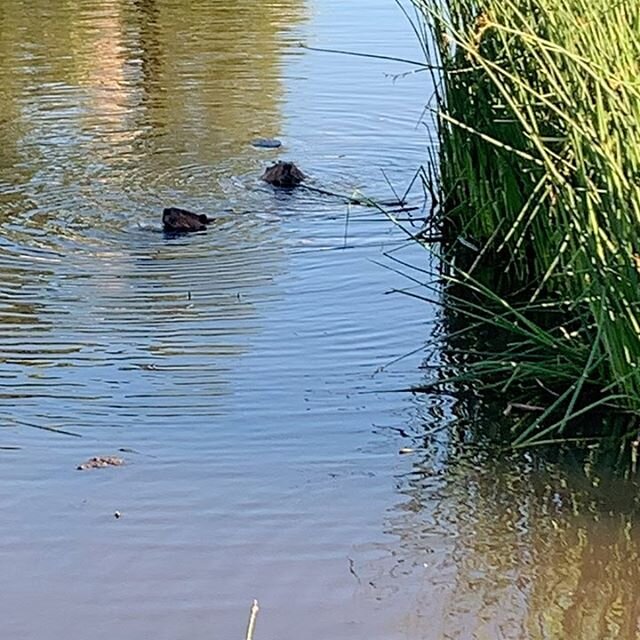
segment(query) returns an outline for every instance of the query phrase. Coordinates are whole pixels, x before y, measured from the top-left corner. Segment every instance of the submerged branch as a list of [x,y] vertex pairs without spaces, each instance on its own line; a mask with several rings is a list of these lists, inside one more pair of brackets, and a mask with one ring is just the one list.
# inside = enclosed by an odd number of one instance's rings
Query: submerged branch
[[256,620],[259,609],[258,601],[254,599],[250,611],[250,613],[245,640],[253,640],[253,635],[254,633]]
[[425,62],[378,54],[373,54],[327,48],[314,47],[299,43],[299,47],[306,50],[318,52],[352,56],[383,60],[391,61],[416,66],[428,70],[443,70],[442,67],[431,65]]

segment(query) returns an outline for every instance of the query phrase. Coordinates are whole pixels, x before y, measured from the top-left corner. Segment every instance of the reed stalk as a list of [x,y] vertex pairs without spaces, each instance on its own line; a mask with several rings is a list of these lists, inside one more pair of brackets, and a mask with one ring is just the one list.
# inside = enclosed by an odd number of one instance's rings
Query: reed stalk
[[[567,437],[588,411],[621,411],[640,416],[640,40],[640,3],[605,0],[413,0],[429,31],[422,30],[428,66],[437,74],[436,111],[439,142],[440,222],[445,241],[448,285],[465,289],[471,296],[449,296],[449,303],[473,323],[497,328],[504,337],[500,350],[494,350],[491,357],[477,357],[456,376],[471,379],[546,407],[540,414],[533,413],[517,429],[513,440],[519,445]],[[461,264],[460,248],[475,245],[479,250]]]

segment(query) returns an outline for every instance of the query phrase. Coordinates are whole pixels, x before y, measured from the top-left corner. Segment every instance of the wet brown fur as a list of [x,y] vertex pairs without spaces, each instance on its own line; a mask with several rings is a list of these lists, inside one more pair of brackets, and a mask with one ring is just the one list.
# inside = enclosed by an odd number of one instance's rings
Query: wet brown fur
[[163,228],[166,233],[182,233],[204,231],[213,220],[202,214],[196,214],[186,210],[175,207],[171,207],[163,209]]
[[298,167],[294,163],[290,162],[279,161],[275,164],[267,168],[262,176],[262,180],[274,186],[284,188],[292,188],[298,186],[306,177]]

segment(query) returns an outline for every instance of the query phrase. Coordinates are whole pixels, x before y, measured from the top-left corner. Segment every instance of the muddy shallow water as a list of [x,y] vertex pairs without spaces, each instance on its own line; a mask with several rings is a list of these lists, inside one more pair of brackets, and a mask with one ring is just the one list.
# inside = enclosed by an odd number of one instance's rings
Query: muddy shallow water
[[[318,186],[349,194],[357,189],[385,199],[393,196],[381,171],[401,191],[426,156],[429,138],[418,123],[431,84],[426,73],[397,78],[404,65],[305,51],[297,43],[415,58],[422,56],[405,19],[392,1],[285,0],[261,3],[190,3],[173,0],[73,0],[54,6],[47,1],[4,0],[0,9],[0,447],[0,478],[0,616],[3,638],[32,640],[242,638],[252,598],[261,600],[256,638],[381,638],[632,638],[638,636],[638,537],[634,486],[592,473],[587,458],[561,464],[523,456],[499,461],[479,447],[463,408],[451,398],[388,393],[423,379],[421,352],[391,363],[426,340],[438,318],[436,308],[387,291],[411,284],[380,264],[386,251],[423,264],[429,259],[378,213],[309,192],[277,193],[257,180],[267,163],[280,158],[294,159]],[[206,234],[167,239],[160,231],[161,209],[174,203],[218,218]],[[76,471],[77,466],[94,456],[124,458],[124,466]],[[250,146],[255,137],[278,137],[284,146],[271,151]]]

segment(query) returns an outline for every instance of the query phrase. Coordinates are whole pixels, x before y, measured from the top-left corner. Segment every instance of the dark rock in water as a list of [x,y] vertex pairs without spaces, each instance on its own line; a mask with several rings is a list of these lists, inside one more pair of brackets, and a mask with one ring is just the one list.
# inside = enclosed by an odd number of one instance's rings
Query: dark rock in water
[[251,141],[251,145],[258,148],[273,149],[278,148],[283,145],[280,140],[273,138],[256,138]]
[[306,177],[294,163],[290,162],[279,161],[275,164],[267,168],[262,176],[263,180],[276,187],[291,188],[298,186]]
[[204,231],[213,220],[202,214],[196,214],[186,210],[175,207],[170,207],[163,210],[163,227],[165,232],[170,233],[182,233]]

